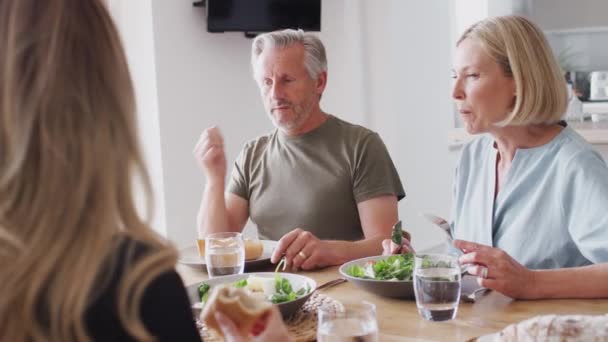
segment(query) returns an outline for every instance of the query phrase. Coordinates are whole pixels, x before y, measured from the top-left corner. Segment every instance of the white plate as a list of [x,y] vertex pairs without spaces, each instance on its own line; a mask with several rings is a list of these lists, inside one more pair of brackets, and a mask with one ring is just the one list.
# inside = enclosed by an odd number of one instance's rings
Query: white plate
[[[180,250],[179,263],[192,267],[201,269],[205,269],[205,261],[204,257],[199,256],[198,250],[197,246],[191,246]],[[252,267],[256,268],[262,266],[270,264],[270,260],[272,253],[278,244],[278,241],[268,240],[260,240],[263,245],[263,253],[259,258],[251,260],[246,260],[245,265],[247,267]]]

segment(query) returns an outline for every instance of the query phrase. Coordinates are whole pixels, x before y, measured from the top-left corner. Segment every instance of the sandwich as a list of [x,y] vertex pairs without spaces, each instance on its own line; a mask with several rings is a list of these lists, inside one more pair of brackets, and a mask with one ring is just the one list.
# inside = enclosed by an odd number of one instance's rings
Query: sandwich
[[212,292],[201,314],[200,319],[207,327],[214,330],[223,337],[223,334],[215,318],[215,313],[219,311],[234,322],[243,336],[248,336],[252,330],[256,322],[271,309],[272,304],[266,301],[250,296],[248,292],[241,288],[236,288],[232,286],[217,286]]
[[[262,256],[264,249],[263,243],[257,239],[244,239],[245,253],[245,260],[252,260],[257,259]],[[205,239],[197,239],[197,244],[199,256],[204,257],[205,255]]]

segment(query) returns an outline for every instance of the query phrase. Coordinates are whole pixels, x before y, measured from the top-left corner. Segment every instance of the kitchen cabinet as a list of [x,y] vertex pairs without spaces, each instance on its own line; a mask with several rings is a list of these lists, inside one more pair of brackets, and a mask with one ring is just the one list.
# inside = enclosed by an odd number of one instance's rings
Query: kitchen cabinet
[[[596,145],[608,145],[608,121],[596,122],[587,121],[581,122],[569,122],[567,123],[572,127],[590,143]],[[473,138],[462,126],[459,119],[456,120],[457,127],[450,130],[448,137],[449,145],[449,149],[454,150],[458,149],[466,142]],[[586,114],[601,113],[608,113],[608,102],[585,102],[583,105],[583,112]]]

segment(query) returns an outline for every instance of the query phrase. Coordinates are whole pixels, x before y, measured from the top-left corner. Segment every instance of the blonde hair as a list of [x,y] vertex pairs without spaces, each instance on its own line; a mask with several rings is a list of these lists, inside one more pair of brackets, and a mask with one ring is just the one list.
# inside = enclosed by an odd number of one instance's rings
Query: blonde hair
[[465,31],[459,39],[457,45],[466,39],[472,39],[481,43],[487,52],[502,68],[506,76],[514,78],[516,87],[516,97],[513,109],[500,125],[552,124],[560,121],[566,110],[567,104],[567,93],[565,81],[563,74],[542,31],[532,21],[520,16],[499,16],[485,19],[473,25]]
[[[85,319],[91,304],[108,288],[110,277],[124,268],[118,283],[116,312],[126,331],[137,340],[152,340],[140,317],[140,303],[144,290],[154,278],[174,267],[176,259],[175,249],[160,239],[138,215],[133,194],[133,176],[137,175],[146,192],[150,194],[150,185],[137,141],[134,94],[125,56],[115,27],[101,0],[0,0],[0,169],[0,341],[90,341]],[[134,246],[142,242],[148,248],[143,255],[133,256]],[[118,246],[125,247],[126,260],[118,260]]]

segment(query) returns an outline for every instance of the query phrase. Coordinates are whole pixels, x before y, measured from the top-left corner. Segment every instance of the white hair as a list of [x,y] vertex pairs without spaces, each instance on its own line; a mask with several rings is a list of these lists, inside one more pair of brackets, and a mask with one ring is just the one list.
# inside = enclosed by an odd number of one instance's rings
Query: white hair
[[327,71],[327,60],[325,48],[320,39],[316,35],[300,30],[287,29],[283,30],[270,32],[258,35],[253,41],[252,46],[251,63],[255,75],[258,56],[259,57],[266,48],[283,48],[291,46],[295,44],[302,44],[305,50],[304,63],[308,73],[311,79],[317,79],[320,73]]

